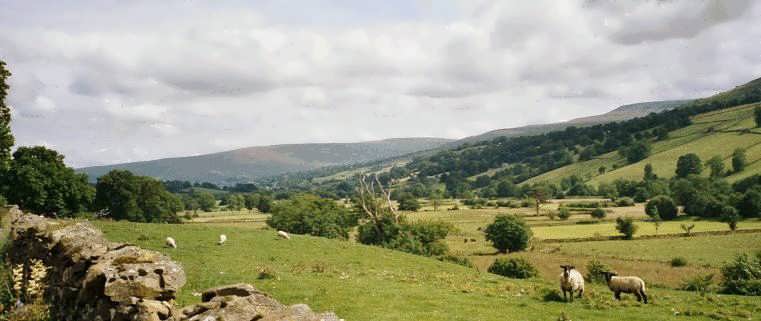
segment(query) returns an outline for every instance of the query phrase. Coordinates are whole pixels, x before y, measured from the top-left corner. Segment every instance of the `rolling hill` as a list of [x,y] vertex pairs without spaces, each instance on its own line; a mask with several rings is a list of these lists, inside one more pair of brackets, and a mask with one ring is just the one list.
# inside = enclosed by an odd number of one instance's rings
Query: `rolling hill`
[[327,166],[349,165],[389,158],[423,150],[433,149],[451,141],[447,139],[437,138],[399,138],[386,140],[352,143],[294,144],[252,147],[211,154],[110,165],[81,168],[77,170],[87,174],[92,182],[98,177],[114,169],[126,169],[138,174],[165,180],[184,180],[201,182],[205,181],[217,184],[232,184],[240,182],[249,182],[255,179],[287,173],[309,170]]

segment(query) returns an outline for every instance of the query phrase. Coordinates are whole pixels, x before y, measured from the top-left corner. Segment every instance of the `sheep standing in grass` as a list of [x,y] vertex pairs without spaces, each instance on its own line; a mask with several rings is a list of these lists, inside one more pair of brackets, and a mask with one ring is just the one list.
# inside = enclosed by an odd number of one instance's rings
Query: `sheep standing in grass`
[[584,290],[584,279],[582,275],[576,270],[574,266],[570,265],[560,265],[563,271],[560,275],[560,287],[563,294],[564,300],[567,300],[566,293],[569,292],[570,294],[570,301],[573,302],[574,294],[576,292],[578,292],[578,297],[581,298],[583,294]]
[[223,245],[227,240],[227,238],[225,234],[221,234],[219,237],[218,245]]
[[289,234],[287,232],[283,231],[278,231],[277,233],[279,237],[283,238],[284,239],[288,239],[289,241],[290,237]]
[[167,237],[165,241],[166,246],[169,247],[173,248],[177,248],[176,240],[171,237]]
[[614,294],[615,299],[620,300],[620,293],[627,293],[634,294],[639,302],[643,301],[646,305],[648,302],[648,298],[645,291],[645,283],[641,278],[634,276],[619,276],[614,272],[604,272],[603,274],[610,289]]

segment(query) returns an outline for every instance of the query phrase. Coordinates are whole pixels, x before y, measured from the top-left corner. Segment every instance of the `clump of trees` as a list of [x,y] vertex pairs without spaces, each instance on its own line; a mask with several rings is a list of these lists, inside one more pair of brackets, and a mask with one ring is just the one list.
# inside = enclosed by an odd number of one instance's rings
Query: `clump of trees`
[[484,229],[486,240],[492,243],[493,247],[502,253],[521,251],[526,249],[533,234],[529,226],[522,217],[515,215],[498,215],[493,222]]
[[677,217],[678,209],[674,201],[669,197],[664,195],[660,195],[653,198],[647,203],[645,208],[646,214],[652,218],[658,217],[659,219],[666,220],[672,220]]
[[267,224],[271,227],[291,233],[302,234],[332,238],[348,238],[350,228],[355,227],[358,223],[358,217],[355,213],[342,206],[340,206],[334,201],[330,199],[321,198],[315,195],[307,194],[301,194],[293,197],[287,200],[280,201],[273,207],[271,216],[267,220]]
[[95,209],[114,220],[126,220],[140,222],[180,222],[177,213],[184,207],[179,197],[167,191],[161,181],[148,177],[135,175],[127,170],[113,170],[105,175],[98,178],[95,190]]

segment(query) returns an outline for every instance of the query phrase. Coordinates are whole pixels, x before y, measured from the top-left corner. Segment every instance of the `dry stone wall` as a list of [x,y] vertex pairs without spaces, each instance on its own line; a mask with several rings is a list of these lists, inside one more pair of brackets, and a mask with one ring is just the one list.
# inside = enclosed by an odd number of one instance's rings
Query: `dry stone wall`
[[186,282],[184,271],[180,265],[161,253],[143,249],[133,245],[108,241],[98,229],[88,222],[73,222],[52,220],[36,215],[24,214],[16,208],[10,208],[11,227],[8,257],[11,264],[24,266],[24,281],[28,280],[31,272],[29,267],[32,260],[40,260],[49,268],[46,281],[45,300],[50,306],[53,319],[64,321],[96,320],[101,321],[251,321],[255,320],[270,321],[340,321],[334,313],[315,313],[306,305],[285,306],[273,298],[248,284],[239,284],[209,289],[203,293],[201,303],[183,308],[175,307],[176,294]]

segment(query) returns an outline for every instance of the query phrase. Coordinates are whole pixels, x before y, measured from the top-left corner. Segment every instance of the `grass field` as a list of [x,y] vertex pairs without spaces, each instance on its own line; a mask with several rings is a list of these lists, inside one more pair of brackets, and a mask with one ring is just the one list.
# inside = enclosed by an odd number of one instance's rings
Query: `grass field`
[[[645,306],[626,296],[622,302],[614,301],[608,289],[598,285],[588,285],[586,298],[572,304],[543,300],[543,293],[557,286],[554,278],[540,278],[527,281],[511,280],[457,265],[432,259],[344,241],[294,235],[293,240],[278,240],[273,230],[264,230],[252,224],[188,224],[178,225],[111,222],[95,222],[111,240],[129,242],[166,253],[183,265],[188,276],[188,283],[179,294],[179,303],[186,304],[199,301],[195,293],[212,286],[240,282],[251,283],[286,303],[306,303],[318,310],[333,310],[348,320],[555,320],[562,312],[574,320],[608,320],[624,317],[628,320],[671,320],[677,315],[688,320],[747,319],[761,312],[757,297],[714,295],[701,296],[695,293],[656,288],[649,289],[653,304]],[[163,248],[163,239],[170,235],[178,240],[178,249]],[[229,240],[223,247],[215,244],[218,234],[228,234]],[[261,269],[268,271],[273,278],[259,279]]]

